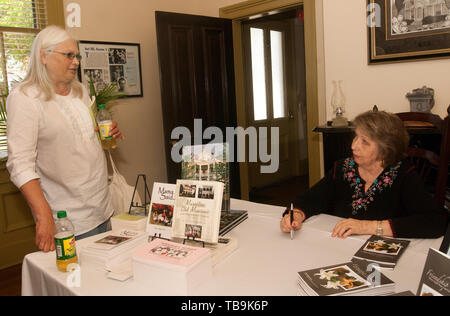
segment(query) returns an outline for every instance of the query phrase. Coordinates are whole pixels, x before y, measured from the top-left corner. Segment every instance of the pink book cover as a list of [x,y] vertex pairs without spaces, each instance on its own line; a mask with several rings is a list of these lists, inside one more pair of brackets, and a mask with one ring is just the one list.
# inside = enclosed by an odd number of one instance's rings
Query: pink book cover
[[188,268],[201,261],[207,256],[209,255],[210,250],[206,248],[188,246],[160,239],[156,239],[146,245],[136,250],[133,254],[133,258],[134,258],[143,263],[162,265],[163,264],[169,264],[178,266],[184,268]]

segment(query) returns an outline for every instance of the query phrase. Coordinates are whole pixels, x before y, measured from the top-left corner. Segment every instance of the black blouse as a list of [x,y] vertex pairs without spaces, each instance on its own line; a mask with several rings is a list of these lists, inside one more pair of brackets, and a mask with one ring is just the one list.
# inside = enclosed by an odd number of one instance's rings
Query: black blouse
[[300,209],[305,212],[307,218],[316,214],[324,213],[344,218],[352,218],[360,220],[389,220],[394,236],[400,238],[438,238],[444,234],[447,223],[447,212],[437,207],[432,197],[425,189],[421,178],[411,165],[406,162],[400,162],[396,165],[385,169],[366,192],[364,192],[365,181],[359,176],[357,165],[352,158],[335,162],[334,169],[330,170],[324,178],[294,202],[294,207]]

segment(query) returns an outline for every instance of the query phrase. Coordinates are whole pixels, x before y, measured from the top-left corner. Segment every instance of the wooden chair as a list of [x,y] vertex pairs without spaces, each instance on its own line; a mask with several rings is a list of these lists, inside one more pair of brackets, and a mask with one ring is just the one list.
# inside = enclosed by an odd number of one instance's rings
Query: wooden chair
[[435,178],[433,195],[435,201],[439,207],[443,208],[445,205],[447,186],[450,143],[449,127],[450,117],[450,105],[447,110],[448,114],[446,118],[442,119],[437,115],[426,113],[412,112],[396,113],[404,122],[406,127],[410,129],[431,128],[437,128],[442,136],[440,144],[440,150],[439,154],[428,149],[420,148],[416,146],[408,148],[408,159],[415,165],[418,172],[426,184],[430,181],[430,176]]

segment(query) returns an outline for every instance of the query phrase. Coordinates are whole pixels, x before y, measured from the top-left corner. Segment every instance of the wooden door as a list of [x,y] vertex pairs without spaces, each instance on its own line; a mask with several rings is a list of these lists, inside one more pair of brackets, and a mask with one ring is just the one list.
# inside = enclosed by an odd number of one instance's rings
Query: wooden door
[[[268,165],[260,161],[249,164],[249,181],[251,190],[284,181],[299,174],[298,134],[299,116],[296,71],[295,40],[292,20],[298,18],[295,9],[284,13],[245,22],[243,26],[243,37],[245,57],[246,81],[247,99],[246,97],[248,126],[267,129],[268,140],[264,143],[271,144],[270,130],[275,127],[279,132],[278,143],[273,145],[278,146],[279,164],[277,172],[273,173],[261,173],[261,165]],[[269,145],[267,152],[273,152]],[[257,136],[261,139],[261,135]]]
[[[226,132],[226,127],[236,127],[236,109],[234,79],[233,44],[231,20],[201,16],[162,12],[157,11],[156,16],[157,42],[160,71],[160,75],[167,172],[169,182],[174,184],[181,174],[181,164],[173,161],[171,155],[172,146],[176,143],[171,138],[171,133],[174,128],[182,126],[188,128],[193,138],[194,135],[194,119],[202,119],[202,130],[212,126],[220,128],[225,138]],[[240,184],[238,163],[231,163],[230,168],[231,183],[230,188],[232,197],[240,198]],[[203,142],[208,144],[208,139]]]

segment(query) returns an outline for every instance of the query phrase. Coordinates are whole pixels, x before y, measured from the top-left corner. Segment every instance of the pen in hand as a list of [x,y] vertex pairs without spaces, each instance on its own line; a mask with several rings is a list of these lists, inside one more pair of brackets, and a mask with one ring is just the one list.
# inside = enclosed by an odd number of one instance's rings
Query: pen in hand
[[292,228],[292,224],[294,220],[293,204],[291,202],[290,215],[290,222],[291,226],[290,235],[291,240],[293,239],[294,235],[294,229]]

